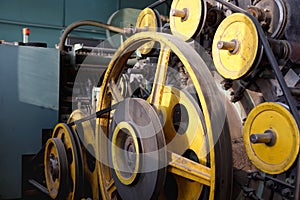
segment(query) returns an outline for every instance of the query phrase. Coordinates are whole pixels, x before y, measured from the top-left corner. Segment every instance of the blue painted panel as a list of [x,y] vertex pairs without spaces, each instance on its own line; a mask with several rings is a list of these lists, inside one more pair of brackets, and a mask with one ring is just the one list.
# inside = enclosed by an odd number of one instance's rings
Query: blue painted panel
[[95,20],[99,21],[106,22],[111,14],[117,10],[118,10],[118,7],[117,0],[104,0],[106,1],[100,0],[66,0],[66,19],[65,23],[70,24],[76,21],[89,19],[90,20]]
[[30,104],[39,106],[48,109],[58,110],[59,98],[59,54],[58,50],[54,49],[47,48],[29,47],[19,47],[18,60],[18,89],[19,101]]
[[[0,98],[0,108],[1,112],[0,117],[0,185],[0,198],[6,199],[21,198],[21,159],[23,154],[33,154],[38,152],[41,147],[41,134],[42,128],[53,128],[58,120],[58,112],[29,104],[19,101],[19,93],[18,86],[19,82],[18,71],[22,66],[22,63],[18,63],[18,58],[20,47],[14,46],[0,45],[0,89],[1,93]],[[58,53],[53,53],[53,49],[45,49],[50,51],[46,54],[52,55],[53,62],[43,62],[41,59],[39,65],[37,62],[31,63],[37,68],[44,64],[46,68],[45,74],[47,74],[47,68],[59,69],[58,65],[53,64],[57,63]],[[21,47],[24,48],[31,48],[29,47]]]
[[62,26],[64,17],[64,0],[50,0],[52,1],[46,0],[1,0],[0,7],[0,19],[5,19],[23,22],[37,23]]
[[[136,0],[119,0],[120,3],[119,4],[120,8],[135,8],[142,9],[152,4],[158,0],[148,0],[138,1],[138,4]],[[154,8],[157,9],[161,14],[165,15],[168,15],[169,10],[168,7],[166,3],[164,3]],[[169,4],[173,1],[167,0],[168,4]]]

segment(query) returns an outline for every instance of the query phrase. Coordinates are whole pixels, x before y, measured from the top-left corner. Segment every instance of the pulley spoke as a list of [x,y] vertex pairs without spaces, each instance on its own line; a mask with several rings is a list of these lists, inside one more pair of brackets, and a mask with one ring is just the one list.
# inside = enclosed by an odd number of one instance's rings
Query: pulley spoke
[[169,47],[162,43],[160,44],[161,48],[159,56],[156,70],[155,75],[154,82],[152,88],[152,90],[150,96],[150,101],[149,103],[155,106],[158,108],[160,104],[162,96],[162,94],[166,78],[170,54],[171,51]]
[[115,185],[115,183],[113,179],[112,178],[108,184],[107,184],[105,188],[110,197],[111,199],[113,194],[117,189]]
[[211,184],[211,169],[208,167],[199,163],[193,161],[189,159],[174,153],[170,152],[168,152],[168,159],[169,163],[168,167],[168,171],[172,173],[187,179],[201,183],[205,185],[210,186]]
[[108,86],[109,87],[109,91],[112,95],[113,99],[117,101],[115,102],[120,102],[124,100],[124,98],[118,88],[114,81],[113,80],[111,81],[110,82]]

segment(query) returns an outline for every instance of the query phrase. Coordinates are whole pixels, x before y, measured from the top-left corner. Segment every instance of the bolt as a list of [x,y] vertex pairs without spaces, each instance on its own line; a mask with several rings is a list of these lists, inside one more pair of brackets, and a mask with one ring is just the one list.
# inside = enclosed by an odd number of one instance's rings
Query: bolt
[[273,181],[272,180],[268,180],[267,182],[266,180],[266,186],[270,188],[270,189],[274,189],[275,187],[275,185]]
[[281,193],[284,197],[289,197],[291,193],[290,189],[286,188],[282,190]]

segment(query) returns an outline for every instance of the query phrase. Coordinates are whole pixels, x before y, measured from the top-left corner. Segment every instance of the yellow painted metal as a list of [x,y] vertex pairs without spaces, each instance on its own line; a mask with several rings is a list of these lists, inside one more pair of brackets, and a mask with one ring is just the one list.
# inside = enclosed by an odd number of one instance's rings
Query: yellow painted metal
[[[112,161],[115,171],[116,175],[120,181],[122,183],[125,185],[129,185],[133,183],[137,176],[139,168],[140,163],[139,160],[139,146],[137,136],[135,133],[135,131],[132,126],[128,123],[124,121],[118,123],[113,132],[112,141],[112,150],[111,148],[112,156]],[[119,151],[125,151],[120,145],[124,146],[125,145],[120,143],[125,139],[120,137],[122,137],[121,132],[125,132],[125,134],[127,134],[132,138],[134,145],[135,153],[134,151],[135,157],[135,166],[133,171],[131,172],[129,177],[124,177],[120,171],[121,170],[117,170],[120,169],[119,165],[122,165],[127,162],[124,159],[124,157],[118,154],[123,153]]]
[[[129,48],[133,54],[134,50],[130,47],[138,48],[150,41],[156,42],[164,49],[169,49],[178,56],[180,60],[189,74],[202,109],[203,116],[207,139],[205,143],[209,152],[209,166],[208,170],[210,175],[210,183],[206,185],[210,185],[209,199],[213,200],[215,193],[215,179],[216,175],[215,168],[216,170],[215,161],[214,142],[211,118],[211,111],[208,106],[208,102],[213,100],[210,96],[204,95],[204,91],[208,91],[212,90],[217,93],[218,89],[213,85],[215,84],[210,74],[209,70],[205,67],[206,65],[197,52],[194,51],[191,46],[179,40],[175,36],[159,33],[152,33],[142,32],[134,35],[127,39],[121,47],[117,50],[108,67],[100,90],[98,110],[104,109],[110,106],[114,99],[112,99],[112,95],[107,95],[110,90],[109,84],[113,81],[116,83],[130,54],[124,52]],[[112,199],[117,197],[113,194],[117,191],[112,179],[110,169],[103,164],[99,163],[99,170],[100,188],[102,192],[102,199]],[[106,155],[101,155],[101,149],[106,149],[108,144],[101,143],[102,137],[107,137],[110,123],[109,118],[99,118],[97,121],[96,135],[98,143],[97,148],[98,157],[104,156]],[[158,97],[156,102],[160,103],[163,98],[163,92],[157,92]],[[202,73],[195,73],[196,67],[203,66]],[[162,52],[158,60],[162,59],[161,56],[168,58]],[[166,72],[155,73],[164,75]],[[166,70],[168,67],[164,67],[160,70]],[[162,85],[166,83],[161,80]],[[156,90],[159,91],[165,91],[163,86],[163,90]],[[189,173],[187,169],[185,173]],[[153,86],[157,84],[154,82]],[[179,193],[183,193],[181,190]]]
[[[244,14],[240,13],[234,13],[223,20],[219,26],[215,34],[213,42],[212,50],[213,60],[216,68],[220,75],[226,78],[234,80],[234,79],[238,79],[246,75],[251,69],[254,63],[257,56],[259,45],[258,35],[255,26],[250,18]],[[218,47],[219,42],[225,42],[225,44],[233,41],[237,42],[235,50],[229,50]]]
[[[47,142],[45,148],[44,164],[45,168],[44,169],[45,173],[46,185],[49,192],[49,194],[52,199],[56,199],[58,196],[61,189],[62,180],[62,174],[60,173],[65,173],[61,171],[61,165],[62,160],[59,159],[62,158],[63,155],[59,155],[57,144],[56,141],[55,143],[51,137]],[[58,172],[57,177],[54,181],[53,179],[50,165],[50,159],[56,160],[57,162],[57,168]],[[65,152],[61,152],[59,153],[64,153],[64,158],[67,158]]]
[[[206,157],[207,154],[205,146],[205,132],[203,127],[204,121],[202,113],[195,99],[188,93],[171,86],[164,86],[159,96],[157,93],[156,98],[161,97],[159,104],[153,104],[162,114],[164,120],[163,127],[168,151],[173,152],[172,157],[168,171],[174,174],[174,177],[176,181],[178,190],[178,199],[192,199],[200,196],[203,188],[203,184],[209,184],[210,179],[197,178],[198,175],[201,176],[201,174],[196,174],[202,169],[197,169],[191,170],[189,163],[182,157],[179,159],[175,154],[183,155],[187,148],[193,151],[199,159],[201,164],[205,164],[207,160]],[[179,134],[176,132],[172,119],[173,119],[174,109],[178,105],[185,107],[187,114],[187,124],[183,124],[185,131]],[[181,162],[183,158],[185,164]]]
[[68,151],[72,152],[69,154],[72,156],[69,161],[68,165],[69,169],[69,176],[72,181],[72,187],[68,193],[66,200],[73,200],[75,196],[76,188],[77,183],[76,178],[78,176],[76,166],[76,159],[77,159],[75,154],[77,153],[74,148],[74,144],[71,138],[70,134],[70,130],[67,125],[62,123],[58,123],[55,127],[52,136],[52,138],[58,138],[62,140],[64,144],[65,148],[68,153]]
[[[206,4],[205,2],[204,4],[202,0],[173,0],[172,2],[169,19],[170,17],[170,28],[173,35],[175,35],[185,41],[186,41],[193,37],[198,35],[198,34],[201,30],[203,26],[205,21]],[[184,15],[181,13],[185,13]]]
[[[83,158],[84,172],[85,177],[88,181],[90,185],[91,190],[93,199],[98,199],[100,195],[99,192],[98,185],[98,181],[97,168],[98,162],[95,161],[95,167],[92,171],[90,168],[88,162],[94,162],[91,160],[89,160],[88,155],[89,154],[95,158],[96,146],[94,130],[92,126],[90,121],[85,121],[81,123],[82,129],[79,130],[84,132],[82,132],[78,133],[83,144],[82,151]],[[68,124],[72,122],[83,118],[87,116],[88,115],[84,114],[81,110],[76,110],[71,113],[71,114],[67,122]],[[72,127],[75,132],[78,132],[76,124],[75,123]]]
[[155,73],[154,82],[153,88],[150,95],[148,102],[153,105],[159,110],[160,109],[159,105],[161,104],[162,98],[163,95],[161,95],[164,88],[164,82],[167,76],[167,71],[169,60],[170,55],[171,51],[170,48],[165,45],[161,45],[160,49],[160,53],[157,65],[157,68]]
[[[168,146],[168,150],[181,155],[187,150],[186,147],[189,146],[189,149],[195,152],[198,158],[202,160],[205,164],[207,153],[205,147],[205,132],[203,126],[204,122],[203,115],[196,100],[188,93],[171,86],[165,86],[162,92],[162,100],[159,105],[159,109],[163,115],[164,121],[164,129],[166,142]],[[174,109],[176,105],[181,105],[186,109],[187,113],[187,118],[182,120],[187,120],[186,124],[183,124],[185,129],[183,133],[178,134],[174,127],[173,120],[172,122],[173,117]],[[185,141],[185,143],[182,142]]]
[[[190,160],[179,155],[174,153],[169,153],[168,157],[170,160],[168,167],[168,171],[191,181],[194,181],[205,185],[210,186],[211,182],[211,169],[206,166]],[[180,185],[177,187],[181,187]]]
[[[247,154],[250,159],[255,166],[262,171],[271,174],[278,174],[283,172],[289,169],[292,165],[297,157],[299,150],[299,131],[295,120],[291,113],[282,105],[277,103],[271,102],[265,102],[255,107],[249,114],[245,123],[244,128],[244,141]],[[276,140],[274,145],[268,145],[264,143],[260,143],[252,144],[250,141],[250,134],[256,134],[263,133],[267,130],[272,130],[276,136]]]
[[[158,19],[156,13],[150,8],[145,8],[145,9],[141,11],[137,19],[136,26],[137,29],[140,29],[146,31],[152,32],[156,32],[159,27]],[[147,43],[138,49],[138,51],[142,54],[147,54],[151,52],[153,47],[155,46],[155,42],[149,42]]]

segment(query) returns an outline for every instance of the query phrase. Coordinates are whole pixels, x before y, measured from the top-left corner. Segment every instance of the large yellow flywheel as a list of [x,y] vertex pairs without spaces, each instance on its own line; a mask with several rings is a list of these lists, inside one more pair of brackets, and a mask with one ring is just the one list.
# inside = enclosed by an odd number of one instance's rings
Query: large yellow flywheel
[[[106,71],[99,96],[98,110],[112,109],[97,119],[96,128],[98,171],[101,192],[103,199],[149,199],[198,199],[201,195],[206,199],[230,199],[231,187],[232,166],[230,137],[228,131],[223,99],[205,63],[196,51],[190,46],[175,36],[161,33],[137,33],[126,40],[122,46],[117,50]],[[148,42],[156,42],[159,54],[153,63],[149,63],[146,76],[144,71],[140,71],[147,77],[145,88],[139,84],[134,88],[128,86],[130,92],[123,94],[119,86],[122,75],[130,73],[127,62],[133,56],[135,51]],[[177,68],[172,68],[170,63],[176,57],[181,64],[190,78],[186,86],[181,88],[176,85]],[[137,75],[138,69],[134,69]]]

